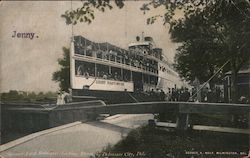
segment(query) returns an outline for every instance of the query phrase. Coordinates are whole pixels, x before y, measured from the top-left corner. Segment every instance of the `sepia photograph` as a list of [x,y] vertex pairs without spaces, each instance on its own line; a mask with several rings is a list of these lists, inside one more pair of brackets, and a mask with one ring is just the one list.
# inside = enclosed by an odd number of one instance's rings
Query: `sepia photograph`
[[81,0],[51,1],[24,1],[0,0],[0,158],[186,158],[250,158],[250,0]]

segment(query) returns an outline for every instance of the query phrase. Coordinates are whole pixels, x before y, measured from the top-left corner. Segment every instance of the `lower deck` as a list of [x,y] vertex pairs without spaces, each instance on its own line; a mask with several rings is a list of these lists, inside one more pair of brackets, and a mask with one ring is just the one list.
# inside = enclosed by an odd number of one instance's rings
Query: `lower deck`
[[79,101],[94,100],[98,99],[103,100],[106,104],[123,103],[128,103],[143,102],[158,101],[162,100],[162,97],[160,95],[160,93],[154,92],[144,92],[140,91],[134,92],[121,91],[123,92],[109,91],[104,91],[94,90],[82,89],[84,90],[73,89],[72,91],[73,97],[73,101]]

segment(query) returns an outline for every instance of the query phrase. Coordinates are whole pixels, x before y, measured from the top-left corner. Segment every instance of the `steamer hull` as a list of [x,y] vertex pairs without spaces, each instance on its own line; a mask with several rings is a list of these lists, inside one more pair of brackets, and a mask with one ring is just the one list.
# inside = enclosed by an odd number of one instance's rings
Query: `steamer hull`
[[114,101],[114,97],[121,98],[114,102],[125,102],[148,101],[157,100],[157,97],[152,96],[152,92],[156,92],[160,90],[168,92],[173,88],[178,88],[182,86],[182,82],[177,74],[166,60],[165,61],[162,55],[162,49],[153,47],[152,39],[147,37],[142,41],[138,41],[130,44],[128,49],[123,49],[108,43],[96,43],[81,36],[74,36],[74,37],[71,43],[70,62],[70,82],[73,93],[73,97],[77,98],[110,100]]

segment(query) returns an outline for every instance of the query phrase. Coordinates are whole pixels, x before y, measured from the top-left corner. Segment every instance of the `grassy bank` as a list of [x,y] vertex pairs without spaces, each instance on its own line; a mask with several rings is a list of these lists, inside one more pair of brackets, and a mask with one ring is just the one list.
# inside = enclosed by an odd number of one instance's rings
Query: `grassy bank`
[[207,157],[226,158],[241,158],[247,155],[249,145],[248,136],[246,135],[233,134],[223,133],[192,131],[188,131],[184,133],[179,131],[169,131],[165,129],[159,128],[150,128],[149,126],[145,126],[134,130],[129,133],[127,137],[123,139],[114,146],[109,146],[102,151],[96,154],[96,157],[101,158],[129,157],[154,158],[197,158]]

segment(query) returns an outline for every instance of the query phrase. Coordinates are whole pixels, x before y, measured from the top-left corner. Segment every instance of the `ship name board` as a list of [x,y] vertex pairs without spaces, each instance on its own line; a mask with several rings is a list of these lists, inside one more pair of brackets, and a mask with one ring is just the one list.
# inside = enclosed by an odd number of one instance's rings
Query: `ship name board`
[[102,80],[98,80],[94,83],[99,84],[104,84],[113,85],[117,85],[124,86],[124,83],[115,81],[108,81]]

